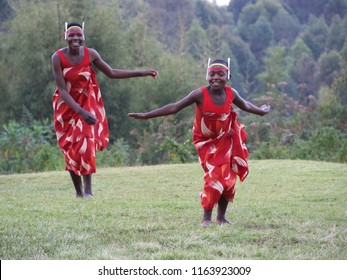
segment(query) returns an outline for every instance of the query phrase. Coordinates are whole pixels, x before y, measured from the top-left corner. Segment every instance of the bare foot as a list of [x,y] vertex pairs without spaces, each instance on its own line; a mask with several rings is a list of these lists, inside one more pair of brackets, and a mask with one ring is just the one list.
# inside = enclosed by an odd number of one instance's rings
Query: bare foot
[[86,193],[84,196],[86,198],[93,198],[93,194]]
[[201,226],[203,227],[207,227],[211,226],[212,223],[211,220],[204,220],[201,222]]
[[219,225],[226,224],[232,225],[236,223],[230,221],[225,218],[221,218],[223,219],[216,219],[216,223]]

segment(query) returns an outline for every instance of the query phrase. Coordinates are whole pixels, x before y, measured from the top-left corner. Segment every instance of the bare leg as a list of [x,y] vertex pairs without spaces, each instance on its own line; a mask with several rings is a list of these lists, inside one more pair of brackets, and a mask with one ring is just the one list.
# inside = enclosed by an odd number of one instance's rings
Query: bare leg
[[69,171],[70,175],[74,185],[76,192],[76,197],[83,197],[84,195],[82,187],[82,183],[81,176],[77,175],[72,171]]
[[225,196],[221,196],[219,201],[218,203],[217,216],[216,221],[217,219],[217,224],[233,224],[232,222],[228,221],[225,217],[226,212],[228,204],[228,201],[223,197]]
[[83,180],[84,186],[85,197],[91,197],[93,196],[92,191],[92,175],[90,174],[88,175],[83,176]]
[[201,226],[206,227],[212,226],[211,225],[212,210],[204,210],[203,218],[201,224]]

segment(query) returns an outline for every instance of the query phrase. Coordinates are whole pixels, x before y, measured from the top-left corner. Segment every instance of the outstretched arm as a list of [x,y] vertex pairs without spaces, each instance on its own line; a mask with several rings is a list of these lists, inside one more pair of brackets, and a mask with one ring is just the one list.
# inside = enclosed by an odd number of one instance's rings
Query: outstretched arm
[[151,77],[156,78],[158,77],[158,73],[157,71],[152,69],[142,70],[130,70],[114,69],[109,66],[101,57],[97,51],[93,49],[89,49],[91,60],[92,63],[102,72],[107,76],[110,78],[115,79],[120,79],[136,77],[153,76]]
[[188,106],[194,103],[201,104],[202,98],[202,93],[201,89],[197,89],[193,91],[190,94],[176,102],[168,104],[162,107],[149,112],[141,113],[129,113],[128,116],[133,118],[146,120],[147,119],[163,116],[177,113],[178,112]]
[[237,106],[242,110],[251,113],[256,114],[262,116],[266,114],[270,111],[270,106],[265,104],[260,107],[255,106],[255,105],[248,101],[242,98],[234,88],[233,87],[233,92],[234,98],[233,103]]

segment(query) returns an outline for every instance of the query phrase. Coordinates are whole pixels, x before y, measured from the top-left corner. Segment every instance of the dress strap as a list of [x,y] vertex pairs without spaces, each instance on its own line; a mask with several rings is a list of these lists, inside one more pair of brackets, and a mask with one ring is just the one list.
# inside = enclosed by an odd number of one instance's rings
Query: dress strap
[[90,61],[90,56],[88,47],[84,46],[84,57],[81,63],[82,64],[86,66],[91,64]]
[[60,49],[55,52],[58,54],[61,61],[61,64],[63,68],[68,67],[66,66],[70,66],[70,64],[68,60],[66,58],[62,51]]

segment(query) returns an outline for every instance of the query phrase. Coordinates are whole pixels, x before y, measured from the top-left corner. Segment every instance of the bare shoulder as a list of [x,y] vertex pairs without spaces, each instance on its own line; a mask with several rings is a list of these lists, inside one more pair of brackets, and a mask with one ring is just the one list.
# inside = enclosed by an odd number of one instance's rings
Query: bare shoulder
[[98,52],[94,49],[92,48],[88,48],[89,53],[91,61],[94,61],[100,58],[100,56]]
[[241,98],[238,92],[235,88],[232,87],[232,91],[233,101],[237,101],[236,102]]
[[58,64],[60,64],[60,58],[57,52],[58,51],[54,52],[52,56],[51,55],[51,60],[53,64],[53,65]]
[[194,90],[189,94],[193,100],[194,98],[194,100],[198,106],[202,106],[201,105],[203,101],[203,93],[201,88],[198,88]]
[[234,88],[232,87],[231,87],[233,94],[238,95],[239,95],[238,91]]

